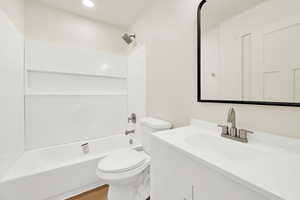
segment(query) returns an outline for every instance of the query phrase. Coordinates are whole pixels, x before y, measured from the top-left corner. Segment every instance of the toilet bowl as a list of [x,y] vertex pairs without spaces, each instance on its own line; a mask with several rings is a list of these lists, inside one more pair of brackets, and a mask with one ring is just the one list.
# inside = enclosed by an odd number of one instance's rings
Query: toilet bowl
[[125,149],[112,153],[100,161],[98,164],[96,171],[97,176],[108,184],[110,185],[108,196],[108,200],[144,200],[149,197],[150,179],[150,166],[151,158],[149,154],[151,150],[150,135],[155,132],[169,129],[172,127],[171,123],[162,120],[151,118],[145,118],[140,121],[142,141],[144,151],[138,151],[130,149]]
[[110,185],[108,200],[135,200],[135,197],[138,192],[138,187],[143,181],[144,176],[148,173],[150,165],[150,157],[143,151],[139,152],[135,150],[121,150],[111,154],[98,163],[97,170],[97,176]]

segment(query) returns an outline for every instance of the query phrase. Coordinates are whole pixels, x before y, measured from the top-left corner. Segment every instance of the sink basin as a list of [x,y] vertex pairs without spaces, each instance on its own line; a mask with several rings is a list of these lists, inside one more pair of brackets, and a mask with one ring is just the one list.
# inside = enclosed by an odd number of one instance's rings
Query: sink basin
[[196,134],[198,135],[193,135],[186,138],[185,142],[195,148],[203,152],[208,152],[216,154],[220,154],[220,156],[225,157],[229,159],[240,160],[245,160],[254,159],[258,157],[258,155],[263,156],[263,151],[261,154],[257,154],[257,150],[252,149],[248,147],[247,148],[247,144],[239,143],[235,141],[228,140],[224,138],[215,136],[212,136],[204,134]]

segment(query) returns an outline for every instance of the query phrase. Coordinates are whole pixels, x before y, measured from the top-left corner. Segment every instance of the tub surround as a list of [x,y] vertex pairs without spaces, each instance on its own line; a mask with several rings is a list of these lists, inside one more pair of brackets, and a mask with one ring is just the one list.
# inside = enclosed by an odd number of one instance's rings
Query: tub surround
[[26,128],[25,149],[29,150],[74,142],[84,140],[91,140],[97,138],[101,138],[123,133],[127,124],[127,76],[128,64],[126,56],[121,56],[89,48],[83,48],[53,43],[45,41],[32,40],[26,39],[25,44],[25,118]]
[[[158,142],[164,145],[171,146],[172,150],[180,151],[184,156],[197,162],[199,166],[203,166],[212,170],[216,173],[226,177],[226,179],[239,183],[242,187],[246,188],[259,196],[258,199],[281,199],[294,200],[299,199],[300,195],[299,189],[300,181],[300,175],[298,171],[300,167],[300,140],[292,139],[278,136],[274,136],[270,134],[256,131],[254,135],[249,135],[249,143],[245,144],[225,139],[220,136],[221,130],[216,124],[203,121],[192,120],[191,125],[187,127],[176,129],[162,133],[154,134],[153,140],[154,144]],[[157,152],[162,150],[154,145]],[[199,181],[205,182],[205,179]]]
[[1,120],[0,131],[0,180],[7,170],[23,152],[24,148],[24,108],[23,75],[23,51],[24,47],[22,34],[11,20],[12,13],[18,13],[17,8],[14,12],[13,10],[16,1],[0,1],[0,30],[1,34],[0,43],[0,81],[1,79],[0,90],[1,95],[0,102],[0,122]]

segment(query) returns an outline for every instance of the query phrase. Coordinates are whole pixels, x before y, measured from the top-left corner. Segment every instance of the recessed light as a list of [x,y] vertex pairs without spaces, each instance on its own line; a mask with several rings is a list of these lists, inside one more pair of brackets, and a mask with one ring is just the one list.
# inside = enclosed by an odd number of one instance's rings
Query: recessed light
[[82,0],[82,4],[86,7],[91,8],[95,6],[94,2],[90,0]]

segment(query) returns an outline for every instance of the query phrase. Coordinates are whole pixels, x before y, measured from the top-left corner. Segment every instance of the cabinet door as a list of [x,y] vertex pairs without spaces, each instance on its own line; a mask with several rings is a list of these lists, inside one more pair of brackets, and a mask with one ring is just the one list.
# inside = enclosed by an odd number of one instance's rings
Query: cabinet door
[[279,199],[275,198],[266,197],[260,193],[251,189],[243,184],[229,177],[224,175],[218,171],[209,167],[201,162],[196,161],[177,149],[169,146],[158,141],[153,141],[152,144],[153,149],[152,152],[152,165],[151,169],[152,187],[152,199],[155,200],[262,200]]
[[210,177],[210,179],[204,179],[206,178],[199,179],[197,183],[194,183],[194,199],[192,200],[208,200],[206,199],[213,200],[227,199],[234,200],[266,200],[269,198],[266,198],[260,195],[260,194],[250,190],[243,186],[237,183],[235,183],[231,181],[220,178],[214,177]]
[[193,200],[222,200],[220,199],[229,200],[265,200],[270,199],[255,191],[241,183],[229,177],[224,175],[220,172],[205,165],[199,162],[192,161],[189,165],[190,169],[189,169],[193,174],[193,176],[190,176],[192,182],[193,188]]
[[192,186],[187,174],[186,173],[186,168],[185,163],[182,159],[182,157],[178,156],[176,152],[172,149],[170,149],[167,145],[163,145],[158,142],[152,142],[151,146],[153,150],[151,155],[152,159],[151,164],[151,181],[152,187],[151,196],[151,200],[192,200]]

